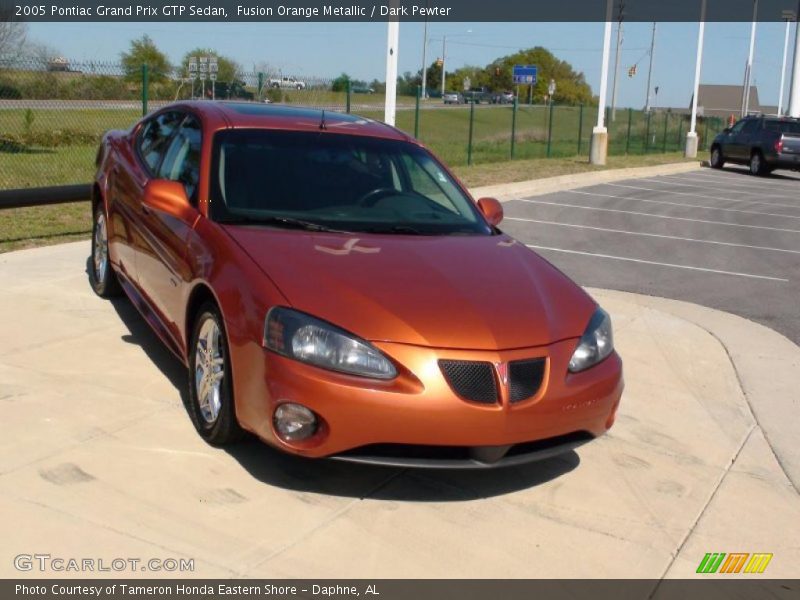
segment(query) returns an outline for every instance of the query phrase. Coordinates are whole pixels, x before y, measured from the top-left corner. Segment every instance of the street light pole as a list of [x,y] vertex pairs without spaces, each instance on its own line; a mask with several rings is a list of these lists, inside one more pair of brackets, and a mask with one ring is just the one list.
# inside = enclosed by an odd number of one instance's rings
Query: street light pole
[[788,115],[796,118],[800,117],[800,22],[799,22],[795,29],[795,43],[793,63],[792,76],[790,86],[790,92],[788,110]]
[[650,51],[649,66],[647,82],[645,112],[650,113],[651,85],[654,57],[654,49],[656,37],[656,24],[654,21],[652,31],[652,35]]
[[757,20],[758,0],[753,0],[753,18],[751,28],[751,34],[748,59],[745,76],[745,84],[742,117],[746,116],[749,112],[750,104],[750,92],[751,88],[755,40]]
[[394,126],[396,117],[396,101],[397,79],[398,57],[399,31],[399,21],[395,21],[388,22],[387,41],[386,72],[386,89],[384,122],[389,125]]
[[447,36],[443,34],[442,43],[442,68],[441,89],[442,97],[444,96],[445,90],[446,68],[446,40]]
[[615,60],[613,86],[612,90],[611,113],[611,120],[615,122],[616,118],[617,95],[619,74],[620,54],[623,41],[623,16],[624,2],[620,1],[617,29],[616,49]]
[[608,134],[605,124],[604,114],[606,105],[608,81],[608,71],[610,59],[610,48],[612,28],[612,11],[613,7],[612,0],[607,0],[606,15],[604,30],[604,36],[600,85],[597,124],[593,129],[589,163],[597,165],[605,165],[607,156]]
[[696,131],[699,88],[701,75],[705,22],[706,16],[707,0],[702,0],[699,27],[695,74],[694,87],[694,92],[692,102],[692,106],[690,130],[687,134],[685,149],[685,156],[688,158],[696,158],[698,150],[698,137]]
[[786,69],[788,53],[788,46],[790,33],[791,23],[793,19],[793,14],[789,11],[784,11],[784,19],[786,23],[783,56],[781,72],[779,96],[778,109],[778,114],[779,116],[783,114],[783,107]]
[[428,22],[426,17],[424,24],[424,37],[423,41],[422,64],[422,73],[421,96],[423,99],[427,97],[426,84],[427,86],[427,52],[428,36],[427,32],[428,28]]

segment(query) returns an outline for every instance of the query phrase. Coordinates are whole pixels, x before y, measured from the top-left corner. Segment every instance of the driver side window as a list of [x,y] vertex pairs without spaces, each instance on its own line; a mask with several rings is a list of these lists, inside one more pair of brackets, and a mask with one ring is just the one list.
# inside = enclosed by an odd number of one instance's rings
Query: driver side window
[[137,143],[140,155],[152,173],[156,172],[174,131],[184,116],[178,112],[166,112],[146,122],[140,131]]
[[743,129],[748,122],[743,120],[742,120],[738,122],[731,128],[730,133],[733,135],[739,134]]

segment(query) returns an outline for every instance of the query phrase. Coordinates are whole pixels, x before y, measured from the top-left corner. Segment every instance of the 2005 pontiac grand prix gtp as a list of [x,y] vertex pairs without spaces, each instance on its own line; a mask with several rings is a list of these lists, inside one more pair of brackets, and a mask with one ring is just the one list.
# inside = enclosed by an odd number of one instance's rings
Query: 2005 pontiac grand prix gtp
[[307,109],[243,103],[186,102],[166,106],[125,131],[107,132],[99,149],[93,195],[94,228],[90,279],[97,294],[107,297],[124,291],[161,339],[188,366],[189,412],[199,434],[212,445],[227,444],[250,432],[283,451],[307,457],[327,457],[382,464],[439,467],[481,467],[517,464],[566,451],[607,431],[613,424],[623,388],[621,360],[614,350],[610,318],[581,288],[541,257],[497,228],[504,214],[499,201],[486,197],[476,202],[450,172],[418,142],[391,126],[353,116]]

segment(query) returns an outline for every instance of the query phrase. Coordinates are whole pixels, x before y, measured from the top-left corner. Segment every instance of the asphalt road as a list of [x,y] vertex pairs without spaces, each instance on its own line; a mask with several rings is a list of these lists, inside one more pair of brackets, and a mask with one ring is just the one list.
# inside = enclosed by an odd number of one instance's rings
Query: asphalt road
[[506,202],[503,229],[547,258],[580,284],[689,301],[743,316],[772,328],[800,344],[800,175],[782,170],[767,178],[754,178],[744,168],[728,167],[722,171],[707,169],[689,173],[617,182]]

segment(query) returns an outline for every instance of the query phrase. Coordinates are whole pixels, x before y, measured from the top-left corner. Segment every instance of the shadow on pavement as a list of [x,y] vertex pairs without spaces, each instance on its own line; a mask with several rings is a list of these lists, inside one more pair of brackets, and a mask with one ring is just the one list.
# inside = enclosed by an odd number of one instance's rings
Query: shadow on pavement
[[734,166],[725,166],[720,170],[723,172],[730,173],[741,176],[745,176],[753,181],[757,183],[759,179],[772,179],[798,182],[798,176],[787,175],[779,172],[772,172],[765,176],[760,177],[756,177],[751,174],[748,167],[745,165],[736,165]]
[[[266,484],[288,490],[346,497],[397,501],[438,502],[465,501],[507,494],[540,485],[574,470],[581,463],[578,454],[572,451],[556,457],[520,466],[495,469],[460,470],[424,470],[357,464],[331,460],[307,459],[282,453],[252,437],[238,444],[223,449],[253,477]],[[121,338],[126,342],[140,346],[153,363],[178,391],[185,407],[188,400],[186,368],[165,346],[127,298],[123,296],[109,301],[129,332]],[[87,258],[87,286],[90,264]]]

